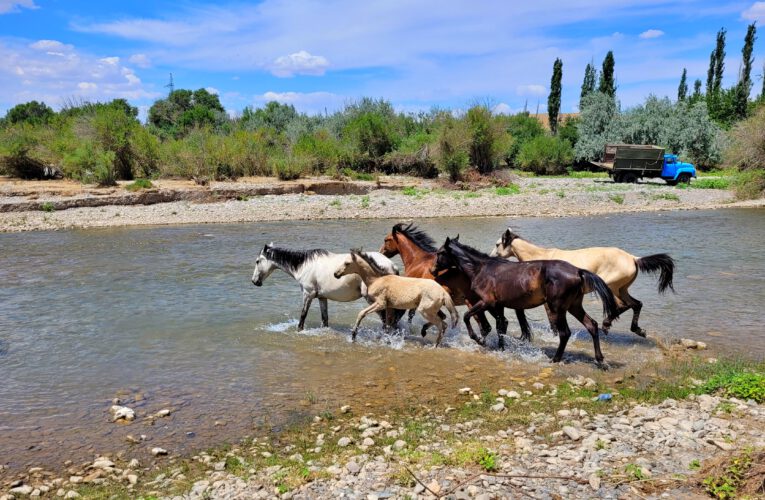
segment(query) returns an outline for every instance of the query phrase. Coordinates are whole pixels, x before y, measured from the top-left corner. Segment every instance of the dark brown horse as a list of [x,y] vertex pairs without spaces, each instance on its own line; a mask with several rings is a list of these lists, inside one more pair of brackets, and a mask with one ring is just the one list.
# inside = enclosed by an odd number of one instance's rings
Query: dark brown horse
[[[405,266],[404,276],[436,280],[449,292],[455,305],[465,305],[469,307],[480,299],[470,290],[470,280],[463,274],[450,269],[437,273],[431,271],[436,258],[436,249],[434,240],[423,231],[418,229],[411,224],[407,225],[400,223],[393,226],[392,231],[385,237],[384,242],[379,252],[389,258],[399,254]],[[491,330],[491,326],[486,317],[485,313],[481,312],[476,316],[484,338]],[[470,336],[481,345],[484,340],[474,335],[471,329]],[[410,311],[409,318],[411,322],[414,311]],[[495,317],[499,325],[504,320]],[[426,324],[421,334],[425,335]]]
[[[582,304],[584,295],[590,290],[597,294],[603,303],[604,313],[618,316],[618,309],[614,296],[604,281],[595,274],[559,260],[550,260],[523,262],[513,262],[491,256],[458,242],[458,237],[454,239],[447,238],[443,246],[438,249],[435,262],[431,271],[435,274],[447,269],[457,270],[470,280],[472,291],[480,298],[463,317],[469,332],[471,328],[469,320],[474,315],[487,310],[500,315],[505,307],[515,309],[519,316],[524,339],[530,340],[530,331],[523,311],[547,303],[548,315],[552,329],[559,334],[559,345],[552,362],[560,362],[571,333],[566,318],[567,311],[584,325],[593,338],[595,358],[599,366],[603,367],[603,356],[600,348],[597,322],[584,311]],[[500,337],[500,347],[504,348],[502,336],[505,332],[498,326]]]

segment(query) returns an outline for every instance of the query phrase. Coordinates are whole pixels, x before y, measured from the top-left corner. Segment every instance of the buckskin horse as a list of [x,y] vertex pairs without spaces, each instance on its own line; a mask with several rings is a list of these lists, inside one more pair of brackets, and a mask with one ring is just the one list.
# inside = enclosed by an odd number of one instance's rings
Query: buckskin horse
[[[646,333],[638,324],[642,303],[629,294],[628,289],[636,279],[639,272],[654,274],[659,272],[658,289],[659,293],[664,293],[668,288],[673,291],[674,260],[666,253],[637,257],[621,249],[614,247],[592,247],[573,250],[562,250],[555,248],[546,248],[535,245],[524,239],[508,228],[498,240],[491,255],[506,258],[515,257],[520,261],[544,260],[555,259],[566,261],[580,268],[585,269],[598,275],[606,282],[616,299],[620,314],[632,308],[633,312],[631,331],[641,337],[646,337]],[[602,330],[607,334],[615,317],[606,316],[603,321]]]
[[[530,330],[523,311],[547,303],[548,316],[552,329],[559,334],[559,345],[552,361],[560,362],[571,334],[566,317],[567,312],[571,313],[589,332],[593,340],[596,362],[601,368],[605,368],[599,340],[597,322],[584,311],[582,304],[584,295],[590,291],[595,292],[603,303],[604,313],[610,316],[618,316],[617,306],[613,294],[604,281],[594,273],[580,269],[562,260],[548,260],[525,262],[514,262],[491,256],[459,242],[458,238],[449,239],[438,249],[431,273],[436,274],[446,269],[455,269],[469,278],[471,290],[480,298],[463,317],[467,327],[471,331],[470,318],[480,312],[488,310],[501,316],[504,307],[515,309],[518,313],[524,340],[530,340]],[[500,348],[504,348],[503,336],[506,332],[507,322],[497,327],[500,335]]]

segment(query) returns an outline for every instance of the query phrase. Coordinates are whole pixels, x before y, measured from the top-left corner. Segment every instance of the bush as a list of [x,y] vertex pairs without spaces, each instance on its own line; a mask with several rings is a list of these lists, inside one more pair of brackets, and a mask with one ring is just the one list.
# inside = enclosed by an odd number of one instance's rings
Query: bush
[[544,128],[537,118],[531,116],[526,112],[506,117],[499,117],[498,119],[509,135],[511,139],[507,144],[504,153],[505,159],[508,165],[515,165],[515,161],[521,147],[527,142],[537,137],[545,134]]
[[447,174],[452,182],[459,180],[465,170],[469,165],[469,155],[471,139],[464,123],[460,120],[449,118],[442,126],[439,132],[436,147],[436,163],[438,167],[443,173]]
[[508,141],[500,122],[495,119],[487,106],[478,105],[469,109],[465,117],[470,137],[469,155],[471,164],[477,168],[481,173],[489,173],[495,169],[505,154]]
[[570,143],[557,137],[545,136],[539,136],[523,144],[516,159],[516,163],[521,169],[531,171],[537,174],[561,174],[566,172],[566,167],[570,165],[573,159],[573,151]]
[[379,158],[393,150],[396,146],[399,139],[394,124],[388,117],[374,112],[368,112],[359,115],[351,119],[343,130],[343,136],[354,148],[358,153],[374,158]]
[[765,192],[765,170],[750,170],[741,173],[737,176],[733,184],[735,189],[736,197],[743,200],[761,198]]
[[726,151],[725,156],[726,163],[741,170],[760,169],[765,168],[765,123],[765,106],[758,108],[755,114],[746,120],[739,123],[733,128],[730,134],[731,141],[730,146]]
[[132,183],[125,186],[125,189],[129,191],[137,191],[143,189],[149,189],[153,187],[153,185],[151,181],[147,179],[137,179]]
[[294,180],[299,178],[304,174],[311,169],[310,164],[310,159],[305,157],[295,156],[288,157],[276,157],[269,159],[273,170],[273,174],[281,180]]
[[55,114],[53,110],[43,102],[33,101],[17,105],[12,108],[6,113],[5,120],[8,124],[25,123],[36,125],[47,124],[52,120]]
[[429,153],[429,149],[426,145],[419,152],[411,153],[396,151],[386,154],[382,159],[380,165],[380,169],[387,174],[404,174],[426,178],[434,178],[438,176],[438,168]]
[[601,92],[593,92],[586,95],[582,100],[578,130],[579,138],[575,146],[575,159],[583,161],[589,161],[600,160],[606,144],[611,143],[621,142],[623,135],[619,112],[619,106],[613,97]]
[[701,389],[703,392],[710,393],[720,391],[727,397],[734,397],[745,400],[751,399],[758,403],[765,402],[765,374],[752,372],[731,371],[730,373],[724,373],[716,374],[704,384]]

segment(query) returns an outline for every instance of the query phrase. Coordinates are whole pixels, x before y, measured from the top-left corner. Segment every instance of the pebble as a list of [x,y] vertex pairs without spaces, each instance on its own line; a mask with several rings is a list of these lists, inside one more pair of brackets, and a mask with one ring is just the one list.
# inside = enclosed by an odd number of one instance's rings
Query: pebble
[[393,445],[393,446],[396,450],[400,450],[405,448],[407,445],[406,441],[402,440],[396,440]]
[[496,404],[491,406],[491,410],[496,412],[500,412],[506,409],[504,403],[498,403]]
[[518,399],[521,397],[519,393],[515,391],[510,391],[506,394],[508,398],[514,399]]
[[346,437],[343,437],[338,440],[337,445],[340,447],[346,447],[351,444],[352,440],[350,438]]
[[33,491],[34,490],[31,486],[27,485],[22,485],[10,489],[9,492],[12,494],[26,495],[30,495]]
[[135,419],[135,412],[130,408],[123,406],[113,405],[110,410],[113,415],[113,421],[123,420],[127,421],[131,421]]
[[564,426],[562,429],[563,433],[565,433],[571,440],[576,441],[580,439],[581,437],[581,433],[575,428],[571,426]]
[[601,481],[600,477],[596,474],[595,475],[594,473],[589,476],[588,481],[591,488],[595,491],[599,490],[601,485]]
[[340,412],[343,414],[349,413],[351,409],[350,405],[343,405],[342,407],[341,405]]
[[346,464],[346,468],[350,474],[354,475],[358,474],[361,469],[360,465],[353,461],[351,461]]
[[375,442],[372,438],[371,438],[368,437],[363,440],[362,445],[365,446],[369,447],[370,446],[374,446]]
[[80,494],[75,491],[71,490],[67,492],[64,497],[66,499],[73,499],[80,498]]
[[163,455],[167,455],[168,451],[163,448],[159,447],[155,447],[151,449],[151,451],[152,455],[157,456]]
[[471,388],[469,387],[464,387],[460,389],[459,388],[458,393],[461,395],[467,395],[471,393]]

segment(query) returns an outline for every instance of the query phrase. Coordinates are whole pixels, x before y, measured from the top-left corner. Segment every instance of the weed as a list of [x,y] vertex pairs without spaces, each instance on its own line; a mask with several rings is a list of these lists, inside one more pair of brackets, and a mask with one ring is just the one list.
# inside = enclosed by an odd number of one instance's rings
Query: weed
[[51,212],[55,211],[55,207],[53,203],[51,202],[43,202],[41,206],[41,210],[45,212]]
[[719,403],[715,409],[716,412],[720,412],[729,414],[732,413],[735,408],[734,404],[726,401],[722,401],[724,402]]
[[699,460],[697,459],[695,459],[691,461],[688,466],[689,470],[696,470],[700,468],[701,466],[701,464]]
[[339,199],[335,199],[329,203],[329,206],[339,208],[343,205]]
[[631,479],[639,481],[645,479],[645,475],[642,469],[639,465],[632,463],[628,463],[625,467],[624,471]]
[[478,465],[480,465],[485,471],[490,472],[497,470],[497,458],[496,454],[485,448],[481,448],[479,451]]
[[370,204],[370,198],[368,195],[364,195],[361,199],[361,208],[369,208]]
[[727,396],[747,400],[751,399],[759,403],[765,402],[765,374],[746,371],[741,372],[731,371],[716,374],[707,381],[701,388],[702,391],[708,393],[719,391],[723,392]]
[[249,201],[250,197],[246,195],[240,194],[241,195],[237,195],[236,199],[239,201]]
[[624,203],[624,196],[619,194],[611,194],[613,195],[609,195],[609,199],[615,203],[620,204],[620,205]]
[[679,196],[673,193],[660,193],[653,196],[652,195],[652,199],[657,200],[665,200],[679,202],[680,200]]
[[602,450],[606,448],[606,442],[600,439],[598,439],[595,444],[596,451],[597,450]]
[[246,469],[246,465],[239,458],[232,456],[227,456],[225,460],[225,470],[233,474],[238,475],[242,475]]
[[520,193],[520,189],[518,185],[514,184],[511,184],[507,186],[500,186],[495,189],[495,194],[499,196],[515,195]]
[[746,472],[752,466],[752,460],[748,451],[741,455],[732,459],[729,465],[721,474],[709,476],[703,480],[703,485],[708,493],[718,499],[728,499],[735,498],[737,490]]
[[137,191],[143,189],[148,189],[153,187],[152,182],[148,179],[136,179],[134,182],[125,186],[125,189],[129,191]]
[[412,196],[418,198],[422,198],[428,191],[424,189],[419,189],[415,187],[411,186],[407,186],[402,189],[401,193],[407,196]]
[[694,180],[690,185],[691,188],[702,189],[728,189],[731,184],[729,179],[723,178],[703,178]]
[[566,193],[562,190],[560,190],[556,192],[556,196],[560,198],[564,198],[566,197]]
[[466,199],[474,198],[478,198],[481,197],[481,194],[476,192],[466,192],[463,197]]

